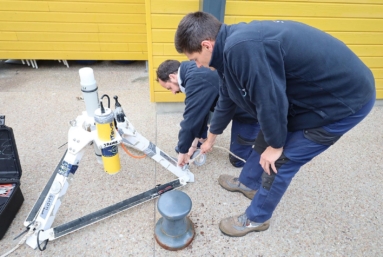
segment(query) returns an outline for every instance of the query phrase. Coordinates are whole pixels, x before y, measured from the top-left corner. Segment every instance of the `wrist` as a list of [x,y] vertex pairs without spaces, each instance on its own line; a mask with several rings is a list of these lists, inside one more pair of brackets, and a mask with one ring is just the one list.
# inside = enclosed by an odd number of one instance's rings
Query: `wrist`
[[206,140],[206,142],[207,142],[212,145],[214,144],[217,136],[216,134],[212,134],[210,131]]
[[267,147],[275,150],[280,150],[284,148],[282,147],[277,147],[269,146]]

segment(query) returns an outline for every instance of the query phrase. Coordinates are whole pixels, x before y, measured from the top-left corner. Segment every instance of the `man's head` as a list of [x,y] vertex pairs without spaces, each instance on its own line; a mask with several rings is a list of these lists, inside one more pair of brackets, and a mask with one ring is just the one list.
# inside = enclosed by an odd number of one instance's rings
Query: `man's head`
[[179,24],[175,36],[175,47],[178,52],[186,55],[190,61],[195,61],[198,67],[204,66],[209,68],[209,65],[216,37],[221,27],[222,23],[212,15],[208,13],[202,12],[197,12],[193,13],[190,13],[183,18]]
[[180,87],[179,87],[177,75],[178,75],[178,69],[180,66],[180,62],[176,60],[167,60],[160,64],[160,65],[157,70],[157,82],[164,88],[171,91],[174,95],[180,92]]

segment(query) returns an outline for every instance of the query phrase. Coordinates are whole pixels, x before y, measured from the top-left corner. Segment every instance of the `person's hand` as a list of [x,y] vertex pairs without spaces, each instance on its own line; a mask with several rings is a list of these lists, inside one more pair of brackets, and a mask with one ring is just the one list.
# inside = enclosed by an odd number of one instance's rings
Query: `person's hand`
[[276,174],[277,172],[277,170],[275,166],[275,161],[281,156],[283,151],[283,147],[281,148],[274,148],[270,146],[268,147],[267,147],[265,151],[261,154],[259,163],[267,174],[270,175],[270,167]]
[[208,153],[206,152],[211,152],[215,142],[217,135],[213,134],[209,132],[208,136],[204,143],[200,146],[201,152],[201,154]]
[[177,162],[178,166],[184,167],[183,166],[189,163],[190,156],[187,154],[185,154],[179,153],[178,158],[178,164]]
[[199,138],[198,141],[198,142],[202,144],[208,139],[206,138]]
[[190,158],[197,149],[197,147],[195,146],[191,146],[189,149],[188,154]]
[[206,141],[200,146],[201,152],[203,154],[209,152],[211,152],[213,147],[213,144],[209,141],[208,140]]

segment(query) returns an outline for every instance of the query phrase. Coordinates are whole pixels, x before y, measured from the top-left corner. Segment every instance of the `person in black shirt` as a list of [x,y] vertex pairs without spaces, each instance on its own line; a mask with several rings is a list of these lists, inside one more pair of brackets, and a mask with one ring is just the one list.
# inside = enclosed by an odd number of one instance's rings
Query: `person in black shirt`
[[249,206],[244,213],[224,219],[220,222],[220,228],[223,233],[232,236],[243,236],[250,232],[267,230],[271,216],[298,170],[302,166],[334,144],[339,138],[366,117],[374,105],[376,94],[374,77],[371,71],[343,42],[320,30],[299,22],[284,20],[255,21],[230,25],[223,24],[212,15],[204,12],[195,12],[185,16],[178,25],[175,37],[175,47],[178,52],[186,55],[189,60],[195,61],[198,67],[202,66],[214,68],[223,82],[220,88],[220,94],[211,123],[207,139],[201,147],[203,153],[211,151],[216,137],[229,122],[237,105],[258,119],[261,129],[254,144],[254,149],[241,172],[239,178],[221,174],[219,181],[220,185],[228,190],[241,192],[247,195],[251,191],[256,192]]
[[[216,71],[213,71],[207,68],[198,68],[194,62],[186,61],[181,63],[176,60],[167,60],[160,65],[157,70],[157,80],[161,86],[175,94],[182,92],[186,94],[185,103],[185,109],[183,115],[184,120],[180,123],[181,129],[179,132],[176,150],[179,154],[179,165],[183,165],[187,163],[190,157],[204,139],[206,139],[210,114],[214,110],[219,94],[219,77]],[[245,160],[248,158],[251,153],[254,142],[259,130],[259,127],[256,119],[244,111],[240,108],[236,108],[232,121],[230,151],[235,155]],[[229,159],[233,166],[238,167],[242,167],[244,162],[229,154]]]

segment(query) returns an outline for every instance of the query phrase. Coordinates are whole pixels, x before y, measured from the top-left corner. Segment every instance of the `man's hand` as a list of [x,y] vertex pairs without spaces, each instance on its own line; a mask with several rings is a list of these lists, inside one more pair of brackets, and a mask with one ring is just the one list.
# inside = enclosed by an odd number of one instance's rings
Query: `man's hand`
[[200,150],[201,148],[201,153],[204,154],[204,153],[211,152],[214,145],[215,141],[217,135],[213,134],[209,132],[208,137],[205,142],[201,145]]
[[193,140],[192,144],[189,149],[188,152],[189,157],[191,157],[196,150],[197,150],[197,146],[200,139],[197,137]]
[[191,146],[189,149],[188,154],[190,158],[197,149],[197,147],[195,146]]
[[212,149],[213,145],[208,141],[205,141],[201,146],[201,148],[200,146],[201,152],[202,154],[212,151]]
[[274,148],[270,146],[268,147],[267,147],[265,151],[261,154],[260,158],[260,162],[259,162],[262,167],[267,174],[270,175],[270,166],[275,173],[277,173],[277,170],[275,166],[275,161],[281,156],[283,151],[283,147],[281,148]]
[[178,158],[178,166],[184,167],[183,166],[189,163],[190,156],[187,154],[185,154],[179,153]]

